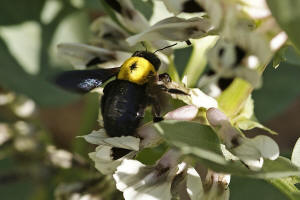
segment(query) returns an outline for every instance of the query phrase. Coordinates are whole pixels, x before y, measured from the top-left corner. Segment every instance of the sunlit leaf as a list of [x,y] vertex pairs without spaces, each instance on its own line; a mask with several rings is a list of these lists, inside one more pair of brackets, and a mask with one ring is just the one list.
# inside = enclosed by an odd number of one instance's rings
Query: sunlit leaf
[[179,148],[185,154],[193,154],[205,159],[221,164],[226,164],[225,158],[223,156],[220,147],[220,143],[218,138],[214,131],[208,126],[202,125],[198,123],[194,122],[180,121],[171,120],[167,121],[164,121],[154,125],[159,133],[165,138],[167,142]]

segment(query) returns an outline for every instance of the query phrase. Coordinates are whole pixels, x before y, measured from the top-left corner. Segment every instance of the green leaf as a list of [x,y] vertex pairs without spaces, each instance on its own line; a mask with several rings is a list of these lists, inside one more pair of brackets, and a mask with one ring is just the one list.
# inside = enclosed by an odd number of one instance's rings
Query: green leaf
[[151,165],[155,164],[158,159],[167,151],[168,147],[166,144],[167,143],[163,143],[153,148],[146,148],[139,152],[136,157],[135,159],[141,162],[146,165]]
[[300,7],[300,1],[296,0],[267,0],[268,5],[273,15],[282,29],[288,34],[289,38],[294,44],[298,50],[299,53],[300,51],[300,36],[299,38],[300,32],[299,26],[300,16],[300,11],[299,13]]
[[291,158],[292,163],[300,167],[300,138],[299,138],[296,143],[293,150]]
[[5,43],[0,39],[0,58],[1,62],[0,75],[0,85],[5,88],[23,94],[32,99],[41,106],[49,106],[62,105],[78,99],[78,96],[64,91],[58,88],[54,85],[38,76],[31,75],[25,72],[23,68],[19,64],[11,55],[8,51]]
[[192,154],[201,158],[209,160],[212,162],[218,163],[222,165],[226,164],[225,159],[221,151],[220,144],[219,140],[215,132],[208,126],[202,125],[198,123],[194,122],[182,121],[170,120],[154,124],[159,133],[165,138],[167,142],[177,147],[181,150],[183,154]]
[[0,25],[9,25],[21,23],[25,21],[32,20],[38,21],[40,19],[40,15],[43,7],[45,3],[45,0],[28,0],[24,1],[14,0],[1,0],[0,12],[1,14],[0,21]]

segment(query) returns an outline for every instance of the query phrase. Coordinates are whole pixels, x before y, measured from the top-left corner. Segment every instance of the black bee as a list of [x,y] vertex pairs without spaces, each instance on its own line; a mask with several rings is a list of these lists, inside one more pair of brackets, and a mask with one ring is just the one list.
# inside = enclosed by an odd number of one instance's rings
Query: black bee
[[157,72],[161,63],[158,57],[153,53],[146,51],[137,51],[119,67],[110,69],[102,69],[80,70],[68,71],[61,74],[57,77],[56,82],[58,85],[68,90],[84,93],[102,85],[107,80],[115,76],[116,79],[108,83],[104,88],[104,94],[101,101],[101,110],[104,122],[104,127],[108,135],[114,137],[134,135],[144,116],[144,112],[147,106],[152,106],[153,121],[157,122],[162,120],[161,114],[159,94],[161,91],[174,94],[187,95],[184,91],[174,88],[170,88],[171,79],[169,75],[166,73],[158,75]]

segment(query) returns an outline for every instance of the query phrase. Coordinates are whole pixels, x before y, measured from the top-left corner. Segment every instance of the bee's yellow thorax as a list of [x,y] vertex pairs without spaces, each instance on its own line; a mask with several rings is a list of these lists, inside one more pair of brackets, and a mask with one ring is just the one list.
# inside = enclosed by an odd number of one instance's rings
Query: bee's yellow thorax
[[156,75],[156,71],[153,65],[146,59],[142,57],[132,57],[128,59],[122,65],[117,77],[120,80],[125,80],[141,85],[147,83],[149,79],[149,75]]

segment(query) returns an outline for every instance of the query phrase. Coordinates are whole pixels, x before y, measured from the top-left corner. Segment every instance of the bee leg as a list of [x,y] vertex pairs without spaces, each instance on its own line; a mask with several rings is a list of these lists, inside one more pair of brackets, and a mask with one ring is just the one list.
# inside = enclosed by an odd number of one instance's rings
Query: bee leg
[[190,95],[185,92],[181,90],[173,88],[168,88],[164,85],[159,85],[160,89],[165,92],[167,92],[171,94],[184,95]]
[[161,111],[159,102],[157,98],[152,98],[151,101],[152,106],[152,110],[150,111],[152,111],[153,121],[154,123],[162,121],[164,119],[160,114]]
[[159,74],[159,81],[167,82],[171,82],[172,80],[169,74],[165,73],[161,74]]

